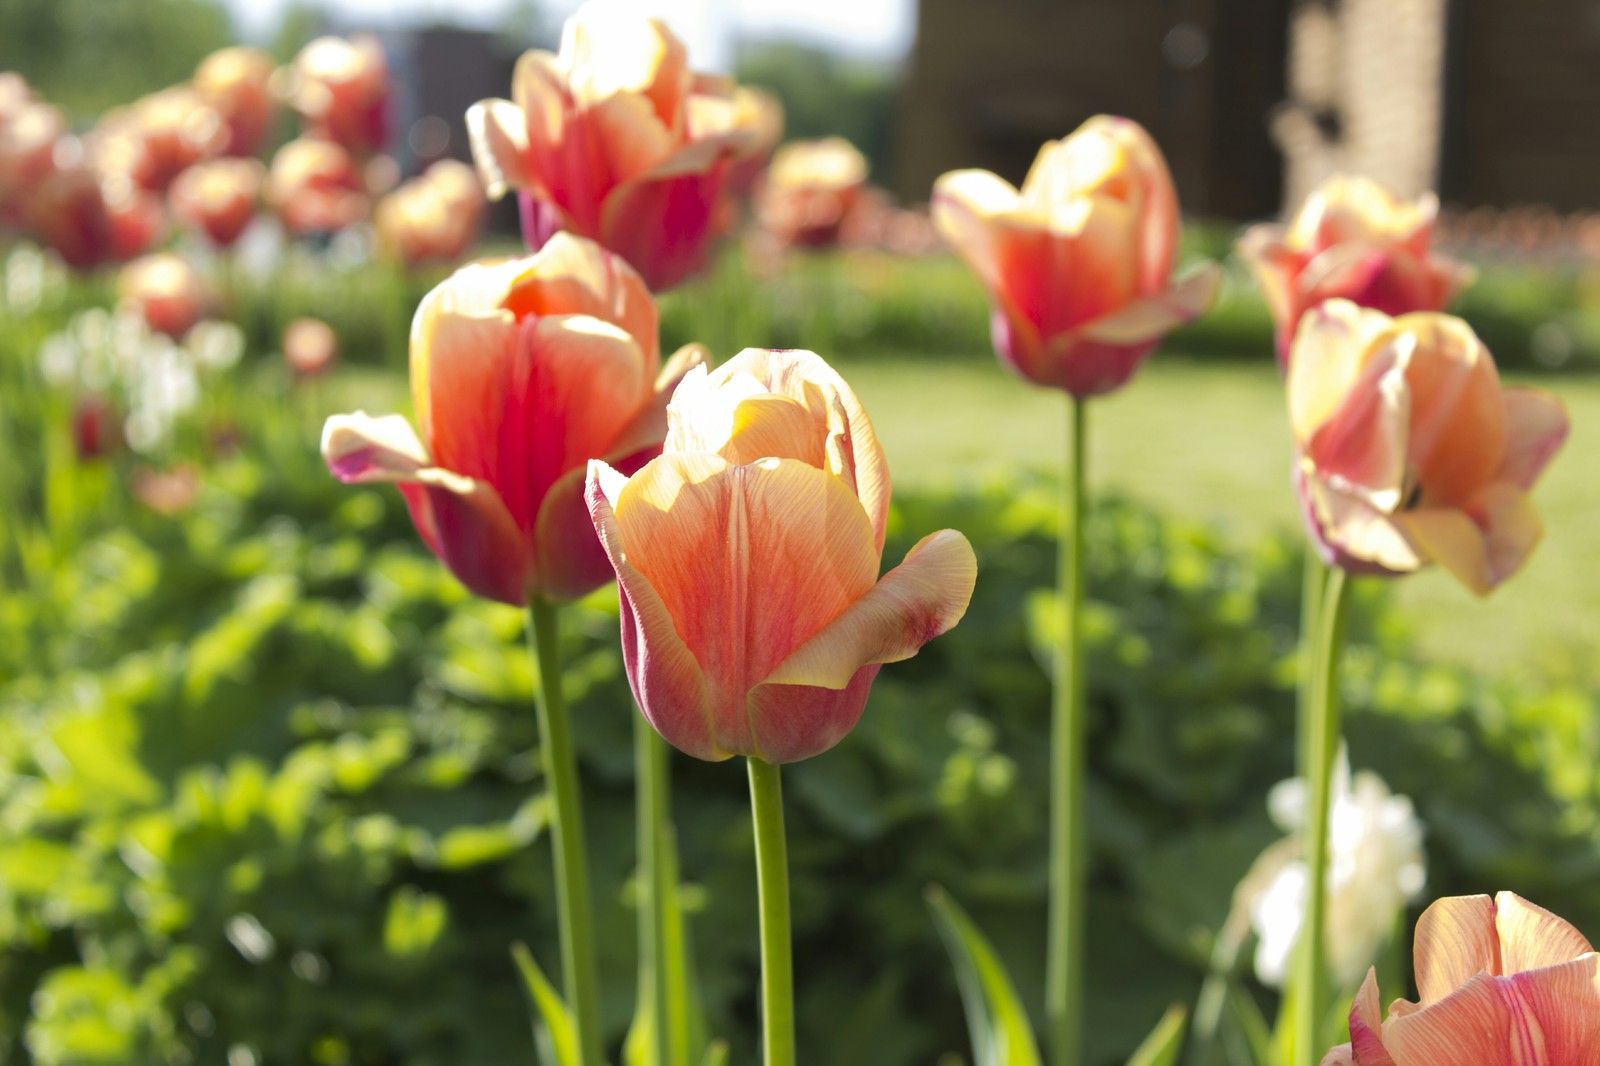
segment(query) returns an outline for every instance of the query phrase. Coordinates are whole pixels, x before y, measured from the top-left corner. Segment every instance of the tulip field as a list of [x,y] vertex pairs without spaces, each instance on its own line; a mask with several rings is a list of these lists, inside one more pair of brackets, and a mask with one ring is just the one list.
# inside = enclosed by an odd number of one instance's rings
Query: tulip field
[[[585,4],[552,49],[525,52],[503,93],[466,110],[471,159],[413,159],[392,127],[399,91],[378,37],[318,37],[285,65],[250,47],[214,52],[185,80],[86,122],[0,70],[0,545],[0,1066],[440,1066],[463,1063],[615,1066],[1526,1066],[1600,1062],[1596,783],[1600,567],[1583,532],[1600,521],[1584,458],[1600,418],[1600,267],[1587,251],[1538,256],[1489,247],[1484,222],[1355,175],[1333,175],[1280,224],[1186,220],[1159,144],[1134,120],[1101,114],[1045,144],[1019,186],[983,169],[954,169],[910,206],[871,184],[865,157],[843,138],[786,141],[773,94],[699,71],[670,25]],[[494,201],[515,204],[515,232],[488,231]]]

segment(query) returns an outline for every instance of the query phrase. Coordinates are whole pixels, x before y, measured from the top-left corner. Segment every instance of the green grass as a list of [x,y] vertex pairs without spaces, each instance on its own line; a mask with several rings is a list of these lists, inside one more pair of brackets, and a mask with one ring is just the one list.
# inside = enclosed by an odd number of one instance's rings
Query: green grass
[[[1093,403],[1090,416],[1090,474],[1093,490],[1119,492],[1179,514],[1219,523],[1240,539],[1300,527],[1289,485],[1289,441],[1280,382],[1272,364],[1206,363],[1159,357],[1125,390]],[[1558,393],[1570,408],[1574,434],[1534,493],[1546,523],[1546,538],[1523,572],[1485,601],[1478,601],[1442,571],[1432,570],[1398,581],[1398,603],[1415,629],[1423,655],[1488,671],[1594,677],[1593,648],[1600,644],[1600,555],[1592,551],[1592,530],[1600,527],[1600,491],[1584,459],[1600,441],[1600,381],[1586,377],[1543,377],[1537,383]],[[1060,470],[1065,429],[1063,395],[1017,382],[989,358],[919,364],[902,360],[853,363],[844,369],[872,416],[898,486],[911,487],[966,481],[1027,469],[1053,477]]]

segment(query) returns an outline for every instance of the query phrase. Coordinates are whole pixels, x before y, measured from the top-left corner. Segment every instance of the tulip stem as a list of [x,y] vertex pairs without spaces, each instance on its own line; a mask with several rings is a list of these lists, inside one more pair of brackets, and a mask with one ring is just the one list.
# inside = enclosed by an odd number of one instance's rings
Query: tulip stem
[[1085,806],[1087,766],[1086,692],[1081,627],[1084,586],[1083,582],[1087,403],[1073,397],[1069,419],[1070,448],[1063,485],[1058,568],[1062,625],[1056,659],[1051,744],[1051,825],[1046,1005],[1052,1066],[1075,1066],[1080,1061],[1084,987],[1087,875],[1087,850]]
[[674,955],[668,944],[669,928],[668,909],[677,890],[675,871],[667,853],[671,844],[669,752],[665,743],[640,713],[635,716],[636,807],[639,895],[638,938],[641,967],[640,1006],[647,1004],[653,1016],[647,1061],[657,1066],[680,1066],[687,1062],[687,1035],[681,1011],[675,1011],[671,998],[678,975],[668,972]]
[[576,756],[571,733],[570,719],[562,692],[562,664],[559,646],[559,607],[554,603],[536,597],[529,604],[529,645],[537,667],[537,714],[548,793],[552,804],[551,825],[564,992],[574,1020],[581,1066],[602,1066],[598,983],[588,874]]
[[1312,733],[1310,714],[1313,687],[1311,680],[1317,667],[1317,638],[1328,570],[1313,551],[1307,550],[1305,557],[1301,605],[1299,663],[1296,705],[1296,729],[1295,774],[1303,780],[1309,780],[1310,748]]
[[1339,668],[1349,604],[1347,575],[1340,569],[1329,570],[1322,592],[1321,617],[1317,629],[1315,668],[1306,681],[1312,686],[1307,717],[1308,736],[1305,748],[1308,760],[1310,803],[1306,824],[1307,903],[1296,959],[1297,972],[1294,1033],[1296,1066],[1317,1066],[1323,1051],[1321,1030],[1330,1001],[1326,948],[1328,854],[1333,763],[1340,736]]
[[758,885],[761,949],[763,1048],[765,1066],[794,1066],[796,1060],[793,1003],[792,951],[787,860],[779,767],[754,756],[747,758],[753,817]]

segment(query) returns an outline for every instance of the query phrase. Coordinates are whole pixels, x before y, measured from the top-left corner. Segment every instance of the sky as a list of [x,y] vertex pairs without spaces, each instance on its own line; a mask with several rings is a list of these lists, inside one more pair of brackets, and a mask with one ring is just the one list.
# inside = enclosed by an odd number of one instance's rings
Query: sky
[[[702,70],[727,70],[735,36],[784,36],[823,43],[845,51],[878,58],[899,58],[909,46],[914,30],[916,0],[602,0],[610,6],[663,17],[688,44],[693,63]],[[514,0],[320,0],[336,21],[358,27],[383,28],[440,21],[493,29],[503,18]],[[261,41],[271,36],[289,0],[225,0],[237,27],[248,40]],[[553,17],[563,17],[577,7],[578,0],[544,0],[541,7]]]

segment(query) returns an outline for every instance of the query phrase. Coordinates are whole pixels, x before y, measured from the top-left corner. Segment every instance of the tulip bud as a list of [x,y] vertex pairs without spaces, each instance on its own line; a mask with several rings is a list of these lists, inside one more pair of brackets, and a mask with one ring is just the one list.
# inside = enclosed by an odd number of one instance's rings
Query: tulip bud
[[277,211],[285,226],[291,233],[335,232],[346,228],[366,217],[369,205],[361,173],[348,152],[338,144],[320,140],[300,139],[285,144],[274,157],[267,179],[266,200]]
[[183,172],[170,188],[169,198],[173,214],[186,226],[205,235],[210,242],[219,247],[227,247],[235,242],[254,217],[264,178],[263,166],[254,159],[223,158],[194,166]]
[[305,120],[308,134],[336,143],[357,156],[380,151],[387,145],[391,88],[386,58],[377,39],[365,34],[353,38],[321,37],[305,45],[290,68],[284,93],[289,103]]
[[187,261],[174,254],[160,253],[138,259],[123,267],[117,286],[123,302],[137,309],[151,329],[180,341],[203,315],[207,301],[204,284],[198,273]]
[[687,380],[673,400],[667,451],[630,477],[597,460],[588,466],[589,513],[621,584],[624,661],[636,699],[649,723],[669,742],[695,757],[717,761],[740,753],[778,764],[810,757],[835,745],[857,723],[880,665],[910,657],[927,641],[955,626],[966,610],[976,577],[976,559],[964,536],[948,529],[923,538],[892,573],[878,578],[889,479],[865,414],[842,379],[812,353],[749,350],[719,371]]
[[585,463],[597,457],[631,471],[659,452],[666,430],[666,406],[672,387],[702,356],[697,348],[683,348],[662,368],[657,339],[657,311],[639,276],[621,260],[582,238],[558,233],[538,254],[520,259],[471,264],[460,269],[423,299],[412,326],[411,381],[420,436],[401,416],[339,415],[328,420],[323,439],[323,455],[334,476],[351,483],[392,482],[400,486],[422,539],[474,593],[519,606],[533,598],[576,599],[613,576],[587,515],[583,494]]
[[971,170],[948,173],[935,183],[932,208],[935,225],[981,278],[993,301],[992,332],[997,354],[1023,378],[1085,398],[1121,387],[1169,330],[1198,316],[1214,298],[1218,277],[1214,263],[1198,268],[1173,287],[1170,280],[1179,238],[1178,206],[1172,180],[1158,148],[1141,126],[1127,119],[1097,115],[1069,137],[1043,146],[1020,191],[988,171]]
[[758,214],[759,223],[782,244],[821,248],[838,242],[842,228],[866,186],[868,167],[865,157],[848,141],[837,136],[819,140],[790,142],[779,149],[773,157],[759,201]]
[[228,47],[212,53],[203,59],[196,71],[193,84],[203,100],[218,113],[227,132],[220,149],[221,153],[230,156],[250,156],[260,145],[272,120],[273,103],[269,86],[274,67],[273,58],[258,50],[241,47]]
[[318,376],[332,369],[338,360],[339,346],[337,335],[328,324],[316,318],[303,317],[293,320],[285,329],[282,342],[284,360],[293,374],[302,379]]
[[1470,277],[1470,269],[1429,251],[1439,201],[1430,193],[1409,204],[1399,200],[1389,190],[1367,178],[1334,176],[1314,191],[1288,228],[1264,224],[1251,227],[1240,240],[1237,248],[1257,279],[1276,324],[1277,348],[1280,366],[1286,362],[1301,316],[1325,300],[1337,297],[1394,316],[1416,311],[1442,311]]

